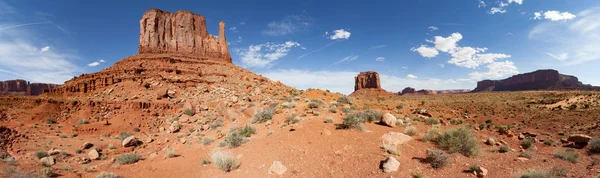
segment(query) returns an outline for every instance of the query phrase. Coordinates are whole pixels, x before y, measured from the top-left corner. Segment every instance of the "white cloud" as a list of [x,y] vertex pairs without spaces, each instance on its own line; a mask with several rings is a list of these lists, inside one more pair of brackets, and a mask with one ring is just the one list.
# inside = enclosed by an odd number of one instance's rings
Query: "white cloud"
[[[523,0],[512,0],[502,1],[502,0],[498,2],[499,6],[497,7],[492,7],[488,13],[490,14],[494,14],[498,13],[502,14],[507,12],[506,7],[513,3],[520,5],[524,4],[523,3]],[[480,6],[478,7],[481,7],[481,2],[483,1],[480,1]],[[485,7],[484,5],[483,7]]]
[[375,60],[379,62],[383,61],[386,59],[383,57],[377,57]]
[[342,59],[339,61],[338,61],[335,63],[333,64],[338,64],[344,62],[357,60],[356,59],[360,56],[356,55],[350,55],[352,56],[347,56]]
[[[552,51],[553,58],[558,59],[558,64],[571,65],[576,65],[600,59],[600,31],[600,8],[594,7],[576,14],[578,18],[561,23],[557,23],[549,21],[536,25],[529,33],[529,37],[531,40],[535,40],[536,44],[545,50]],[[544,53],[540,53],[540,59],[547,58],[548,54]]]
[[487,6],[485,2],[482,0],[477,0],[479,1],[478,6],[479,8],[486,7]]
[[[274,70],[262,72],[262,75],[271,79],[280,81],[287,85],[301,89],[316,88],[338,92],[345,94],[351,94],[354,90],[354,77],[358,75],[360,72],[346,71],[315,71],[291,69],[280,69],[278,70]],[[406,87],[411,87],[423,89],[470,89],[475,87],[475,83],[464,80],[443,80],[435,78],[427,79],[409,79],[405,77],[399,77],[382,74],[380,72],[380,82],[383,89],[392,92],[397,92]]]
[[433,43],[435,44],[435,48],[440,51],[443,52],[447,52],[451,51],[455,49],[457,45],[456,43],[462,39],[464,37],[459,33],[458,32],[452,34],[448,37],[445,38],[440,36],[436,36],[434,37],[435,41]]
[[523,3],[523,0],[508,0],[509,5],[511,3],[516,3],[520,5],[524,4]]
[[100,65],[100,64],[105,62],[105,61],[101,59],[102,60],[91,62],[93,63],[89,63],[88,66],[93,67]]
[[[561,12],[553,10],[550,11],[547,11],[543,13],[544,19],[550,20],[551,21],[570,20],[575,18],[577,16],[568,12]],[[541,19],[541,12],[535,12],[534,15],[533,19],[537,20]]]
[[471,79],[477,81],[485,79],[496,79],[504,77],[508,75],[518,74],[519,73],[517,68],[512,61],[504,61],[502,62],[493,62],[486,66],[487,69],[488,67],[488,72],[474,72],[469,74]]
[[440,29],[439,28],[435,26],[430,26],[427,28],[431,31],[435,31]]
[[302,46],[298,43],[293,41],[288,41],[282,44],[268,43],[257,45],[252,45],[248,47],[248,49],[238,51],[238,55],[239,55],[244,66],[249,67],[269,67],[273,65],[271,63],[281,58],[286,56],[291,49],[292,48]]
[[442,68],[444,68],[446,66],[443,64],[437,64]]
[[471,68],[475,68],[482,65],[493,63],[495,60],[500,59],[510,58],[511,56],[506,54],[502,54],[490,53],[478,54],[487,50],[487,48],[460,47],[455,50],[456,51],[451,51],[450,53],[452,57],[447,63],[453,64],[460,67]]
[[303,15],[290,15],[292,16],[287,16],[282,19],[283,20],[278,21],[274,21],[267,24],[267,29],[262,32],[264,35],[273,36],[280,36],[293,34],[300,31],[308,29],[311,25],[312,24],[310,18],[302,16]]
[[494,14],[498,13],[502,14],[507,12],[504,8],[498,7],[492,7],[489,12],[490,14]]
[[48,46],[41,48],[40,52],[43,52],[41,53],[49,51],[50,47]]
[[409,74],[405,77],[408,79],[416,79],[417,77],[417,76],[410,74]]
[[439,53],[436,49],[432,47],[428,47],[424,45],[419,46],[421,47],[416,48],[412,48],[411,51],[415,52],[415,51],[419,53],[422,56],[428,58],[432,58],[438,55]]
[[229,30],[235,33],[239,32],[236,26],[233,26],[229,28]]
[[551,53],[545,53],[548,55],[560,61],[564,61],[568,59],[568,53],[564,53],[557,55],[555,55]]
[[333,30],[333,35],[329,36],[329,39],[334,40],[336,40],[349,39],[349,38],[351,34],[351,33],[343,29]]

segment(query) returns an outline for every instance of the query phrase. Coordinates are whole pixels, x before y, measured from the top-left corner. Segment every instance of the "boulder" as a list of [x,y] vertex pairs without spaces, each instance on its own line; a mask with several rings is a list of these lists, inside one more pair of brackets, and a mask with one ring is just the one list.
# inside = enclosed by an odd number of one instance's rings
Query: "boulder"
[[274,161],[270,167],[269,166],[268,173],[272,174],[281,175],[282,175],[287,171],[287,167],[285,167],[282,163],[278,161]]
[[581,134],[572,134],[574,135],[570,135],[567,140],[571,142],[580,143],[585,143],[589,142],[592,138],[592,137],[587,135]]
[[488,174],[488,170],[480,166],[478,166],[474,173],[476,173],[474,174],[478,177],[484,177]]
[[496,140],[495,139],[490,137],[491,138],[488,138],[485,143],[485,144],[490,145],[495,145],[496,144]]
[[381,119],[381,123],[383,123],[388,126],[393,127],[397,126],[396,125],[397,120],[396,117],[389,113],[385,113],[382,117]]
[[400,165],[400,161],[399,163],[395,158],[391,157],[388,157],[388,158],[382,161],[381,163],[381,167],[385,173],[388,173],[397,171]]
[[130,136],[128,137],[123,140],[121,145],[124,147],[136,146],[138,143],[139,142],[135,136]]
[[92,160],[96,160],[100,158],[100,153],[96,150],[95,149],[91,149],[88,153],[88,158]]
[[40,159],[40,163],[45,166],[49,167],[55,164],[55,160],[53,156],[48,156]]
[[403,133],[395,132],[389,132],[385,134],[381,137],[383,143],[398,145],[401,145],[406,143],[413,139],[412,137]]

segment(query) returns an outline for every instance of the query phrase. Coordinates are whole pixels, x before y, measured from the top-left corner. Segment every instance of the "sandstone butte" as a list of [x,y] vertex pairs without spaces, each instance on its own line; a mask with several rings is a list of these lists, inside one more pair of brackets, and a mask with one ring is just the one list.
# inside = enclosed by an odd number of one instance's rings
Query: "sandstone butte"
[[479,81],[476,88],[471,92],[494,91],[512,91],[535,90],[598,90],[600,87],[595,87],[590,85],[586,85],[579,81],[577,77],[568,75],[564,75],[555,70],[538,70],[533,72],[515,75],[506,79],[500,80],[487,80]]
[[381,88],[380,82],[380,78],[378,73],[373,71],[369,71],[365,72],[360,72],[355,78],[355,88],[354,86],[355,91],[349,96],[360,97],[393,97],[394,94],[388,92]]
[[45,92],[49,92],[50,90],[59,86],[58,84],[36,83],[31,83],[27,81],[23,80],[9,80],[5,81],[0,81],[0,96],[5,95],[31,96],[34,96],[39,95]]

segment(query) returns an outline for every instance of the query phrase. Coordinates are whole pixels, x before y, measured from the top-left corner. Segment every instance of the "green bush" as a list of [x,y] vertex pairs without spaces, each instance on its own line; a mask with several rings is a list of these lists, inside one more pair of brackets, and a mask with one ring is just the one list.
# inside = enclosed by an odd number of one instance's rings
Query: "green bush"
[[522,175],[521,178],[548,178],[561,177],[565,177],[567,173],[567,169],[564,167],[560,166],[556,166],[551,169],[552,170],[546,171],[538,171],[534,170],[529,172]]
[[96,174],[96,178],[121,178],[121,176],[119,176],[116,174],[109,172],[103,172],[99,173],[97,176]]
[[520,145],[524,148],[522,149],[527,149],[531,147],[532,145],[533,147],[534,142],[533,138],[529,137],[524,139],[520,142]]
[[239,167],[240,163],[240,161],[234,158],[234,156],[230,154],[232,153],[220,151],[212,151],[211,156],[212,162],[220,169],[223,171],[228,172],[235,169]]
[[35,155],[35,157],[39,159],[49,156],[47,152],[45,151],[36,151],[34,155]]
[[308,105],[309,108],[317,108],[322,104],[320,104],[317,102],[310,102]]
[[589,143],[589,151],[592,153],[600,153],[600,137],[599,137],[592,139]]
[[342,108],[342,112],[346,114],[347,114],[353,109],[351,107],[345,106],[343,107]]
[[40,174],[41,174],[47,177],[55,177],[56,175],[56,173],[54,173],[53,169],[49,167],[45,167],[45,168],[40,169]]
[[300,120],[299,118],[298,120],[296,113],[292,113],[294,114],[287,116],[284,122],[287,124],[294,124],[299,122]]
[[272,119],[272,118],[274,114],[274,110],[271,108],[267,108],[265,109],[261,109],[257,110],[256,114],[253,117],[251,123],[262,123]]
[[184,114],[189,116],[193,116],[195,113],[194,114],[193,110],[189,109],[185,109]]
[[479,154],[479,147],[477,141],[469,129],[465,127],[461,127],[453,130],[449,130],[443,133],[436,139],[436,143],[441,147],[447,150],[451,153],[457,152],[469,157],[474,156]]
[[364,112],[365,121],[367,122],[371,122],[379,120],[382,118],[382,113],[379,111],[374,110],[370,109],[369,109]]
[[203,140],[203,145],[208,145],[214,141],[214,139],[210,137],[208,137]]
[[244,137],[241,135],[236,131],[232,132],[230,132],[227,136],[224,141],[230,148],[234,148],[240,146],[244,143]]
[[509,152],[511,148],[509,146],[503,145],[505,146],[501,146],[499,150],[497,150],[501,153],[504,153]]
[[333,118],[329,117],[328,116],[325,120],[326,123],[333,123],[334,122]]
[[422,136],[421,140],[425,142],[437,140],[435,139],[440,136],[440,131],[438,127],[435,127],[427,131],[427,133]]
[[402,104],[398,104],[396,107],[396,109],[401,109],[405,106]]
[[344,119],[342,124],[339,125],[339,128],[344,129],[355,129],[362,130],[363,128],[362,124],[365,122],[365,119],[361,116],[360,111],[359,113],[355,113],[347,115]]
[[213,121],[209,124],[210,129],[215,129],[219,127],[224,126],[224,120],[220,118],[218,119],[217,119]]
[[393,144],[385,143],[383,143],[382,147],[386,153],[387,153],[395,155],[400,155],[400,154],[397,149],[397,145]]
[[578,162],[579,154],[573,150],[572,149],[568,149],[564,152],[559,152],[561,151],[555,152],[554,157],[557,158],[561,159],[566,160],[572,163],[576,163]]
[[139,155],[131,153],[127,153],[129,154],[123,154],[116,158],[116,162],[117,162],[122,165],[128,164],[132,164],[137,162],[142,158]]
[[429,125],[439,124],[440,122],[439,120],[431,117],[427,118],[423,121],[423,122]]
[[428,149],[426,152],[426,156],[425,160],[432,165],[433,168],[441,168],[449,164],[451,160],[448,154],[441,150],[432,150]]
[[451,120],[450,118],[450,123],[454,125],[459,125],[463,123],[464,121],[461,119],[456,118],[452,118]]
[[251,135],[256,133],[256,128],[254,128],[254,127],[250,125],[246,125],[246,126],[240,128],[239,130],[239,134],[244,137],[250,137]]
[[522,157],[530,159],[534,156],[534,153],[529,151],[521,151],[519,155],[519,157]]
[[331,113],[337,113],[338,111],[339,110],[335,107],[331,107],[327,110]]

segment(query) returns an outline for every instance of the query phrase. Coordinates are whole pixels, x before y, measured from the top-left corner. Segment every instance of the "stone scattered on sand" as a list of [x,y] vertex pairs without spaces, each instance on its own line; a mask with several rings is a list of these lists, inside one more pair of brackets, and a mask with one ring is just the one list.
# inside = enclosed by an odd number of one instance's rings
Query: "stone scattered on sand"
[[53,156],[48,156],[40,159],[40,163],[45,166],[49,167],[55,164],[55,160]]
[[589,142],[592,138],[592,137],[587,135],[581,134],[572,134],[574,135],[570,135],[567,140],[571,142],[580,143],[585,143]]
[[94,160],[96,160],[100,158],[100,153],[95,149],[91,149],[88,153],[88,155],[89,159]]
[[391,157],[388,157],[386,160],[382,161],[382,167],[384,172],[388,173],[397,171],[400,165],[400,161],[399,163],[395,158]]
[[128,147],[137,145],[138,141],[136,137],[134,136],[130,136],[128,137],[123,140],[121,145],[124,147]]
[[274,161],[270,167],[269,166],[268,172],[272,174],[281,175],[282,175],[287,171],[287,167],[286,167],[279,161]]
[[397,145],[401,145],[406,143],[411,140],[412,140],[412,137],[407,135],[403,133],[395,132],[389,132],[385,134],[381,137],[381,138],[384,144],[385,143]]
[[389,113],[385,113],[382,117],[381,119],[381,123],[383,123],[388,126],[393,127],[397,126],[396,125],[397,120],[396,117]]

